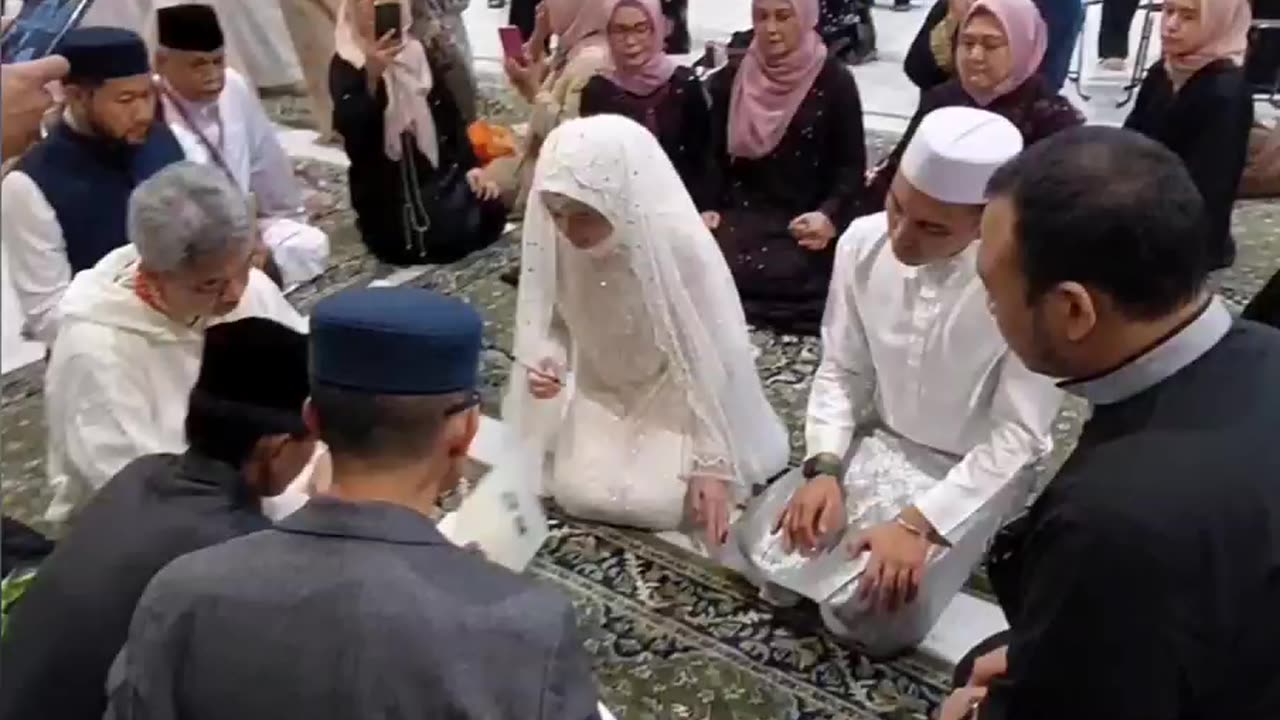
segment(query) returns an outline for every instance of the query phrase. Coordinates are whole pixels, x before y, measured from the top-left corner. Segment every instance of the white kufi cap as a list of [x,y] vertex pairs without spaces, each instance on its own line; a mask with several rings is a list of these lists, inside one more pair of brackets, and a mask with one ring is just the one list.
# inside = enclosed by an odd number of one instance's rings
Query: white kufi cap
[[904,154],[899,167],[901,173],[916,189],[942,202],[957,204],[980,205],[986,202],[986,185],[996,170],[1019,153],[1024,148],[1021,133],[1010,121],[999,115],[980,109],[965,107],[945,107],[929,113],[920,124]]

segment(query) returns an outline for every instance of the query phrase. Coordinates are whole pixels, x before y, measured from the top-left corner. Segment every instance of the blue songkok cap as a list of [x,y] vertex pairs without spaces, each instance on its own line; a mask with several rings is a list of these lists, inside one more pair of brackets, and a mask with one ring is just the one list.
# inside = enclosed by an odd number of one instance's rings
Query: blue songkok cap
[[483,323],[479,314],[468,303],[418,288],[388,287],[351,290],[330,297],[317,304],[311,319],[311,380],[315,383],[373,395],[436,395],[475,390],[477,383]]
[[127,29],[111,27],[87,27],[74,29],[66,34],[57,45],[55,52],[68,60],[70,67],[66,82],[74,84],[86,81],[103,81],[118,78],[151,74],[151,68],[146,45],[138,34]]

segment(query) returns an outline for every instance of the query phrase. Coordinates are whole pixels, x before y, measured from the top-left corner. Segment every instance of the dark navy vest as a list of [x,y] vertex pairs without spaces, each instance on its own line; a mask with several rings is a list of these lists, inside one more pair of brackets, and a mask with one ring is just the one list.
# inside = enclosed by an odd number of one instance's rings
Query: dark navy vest
[[110,143],[74,131],[64,122],[57,125],[50,135],[27,152],[16,168],[31,178],[54,210],[64,238],[69,263],[74,273],[93,267],[102,257],[128,242],[126,227],[128,200],[133,188],[167,165],[183,159],[184,151],[163,121],[156,121],[142,146],[132,146]]

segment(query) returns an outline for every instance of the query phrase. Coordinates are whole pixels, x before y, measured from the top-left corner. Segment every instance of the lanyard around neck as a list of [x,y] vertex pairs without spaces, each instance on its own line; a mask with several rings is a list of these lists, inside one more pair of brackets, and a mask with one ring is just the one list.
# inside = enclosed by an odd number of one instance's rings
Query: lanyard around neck
[[[197,124],[187,111],[181,99],[163,81],[159,84],[161,92],[178,113],[183,124],[188,127],[210,154],[212,159],[217,166],[224,171],[234,184],[238,185],[238,181],[225,160],[222,150],[218,147],[202,132]],[[219,110],[217,122],[220,128],[220,137],[225,143],[225,127],[223,127],[221,115]]]

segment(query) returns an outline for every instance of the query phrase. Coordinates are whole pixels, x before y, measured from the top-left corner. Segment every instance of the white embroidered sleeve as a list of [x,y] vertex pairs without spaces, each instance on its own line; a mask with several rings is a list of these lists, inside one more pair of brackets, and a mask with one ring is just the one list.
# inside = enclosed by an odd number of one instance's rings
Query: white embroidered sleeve
[[822,328],[822,358],[813,381],[806,418],[806,454],[811,456],[821,453],[829,453],[844,457],[848,450],[861,415],[866,414],[873,405],[876,375],[854,294],[855,270],[860,243],[869,241],[855,223],[839,242]]

